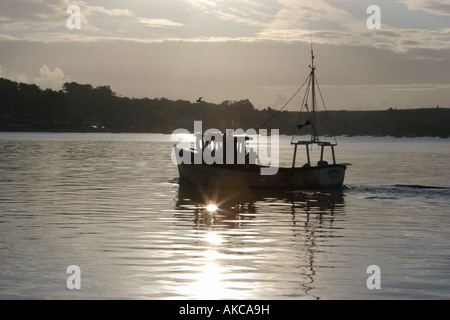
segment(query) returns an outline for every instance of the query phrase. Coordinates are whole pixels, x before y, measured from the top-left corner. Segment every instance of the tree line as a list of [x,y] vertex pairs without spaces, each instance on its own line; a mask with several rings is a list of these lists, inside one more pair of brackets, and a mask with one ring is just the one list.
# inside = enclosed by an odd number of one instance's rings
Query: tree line
[[[0,131],[40,131],[63,132],[93,132],[98,131],[115,132],[169,133],[181,127],[192,131],[194,121],[201,120],[204,128],[217,128],[223,132],[227,129],[241,129],[257,128],[278,112],[270,107],[260,110],[255,108],[249,100],[232,101],[228,100],[216,104],[203,101],[195,102],[184,100],[171,100],[164,98],[131,98],[118,96],[109,86],[93,86],[89,84],[81,84],[74,82],[63,83],[61,90],[43,89],[34,84],[19,83],[0,77]],[[326,114],[319,111],[318,118],[329,120],[332,126],[320,127],[321,134],[350,135],[433,136],[448,137],[450,133],[449,123],[450,117],[450,109],[442,108],[432,108],[400,110],[391,109],[380,111],[330,111]],[[307,116],[305,112],[282,111],[262,128],[266,129],[278,129],[281,134],[292,134],[297,125],[305,122]],[[305,126],[300,133],[308,134],[308,130]]]

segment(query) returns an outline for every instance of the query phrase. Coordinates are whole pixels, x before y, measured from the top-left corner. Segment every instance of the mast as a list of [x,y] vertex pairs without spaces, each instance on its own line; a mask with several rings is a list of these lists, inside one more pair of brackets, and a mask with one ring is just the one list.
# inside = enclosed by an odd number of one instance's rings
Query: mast
[[318,139],[316,129],[316,111],[315,84],[315,73],[314,56],[313,49],[312,36],[311,17],[311,13],[309,13],[310,33],[311,55],[311,75],[310,73],[312,85],[311,87],[312,99],[312,111],[311,132],[311,140],[313,141],[317,141]]
[[315,86],[315,74],[314,57],[312,49],[311,51],[312,58],[311,73],[311,80],[312,84],[311,88],[312,100],[312,114],[311,133],[312,135],[311,140],[313,141],[317,141],[318,139],[316,129],[316,107]]

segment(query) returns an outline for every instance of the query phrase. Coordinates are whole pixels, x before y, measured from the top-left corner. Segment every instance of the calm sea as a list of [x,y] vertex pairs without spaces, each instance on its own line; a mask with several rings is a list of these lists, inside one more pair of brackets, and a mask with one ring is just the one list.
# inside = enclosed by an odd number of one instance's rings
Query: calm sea
[[[311,190],[276,191],[228,190],[205,190],[201,192],[179,185],[177,169],[170,157],[172,143],[169,135],[145,134],[106,134],[0,133],[0,298],[7,299],[450,299],[450,140],[436,138],[338,137],[337,161],[350,163],[343,190],[322,192]],[[79,279],[80,289],[69,290],[67,267],[77,265],[81,271]],[[367,267],[378,265],[380,289],[369,289],[366,282],[375,283]],[[291,154],[288,137],[280,139],[286,146],[281,149],[281,162],[289,165]],[[217,210],[207,210],[210,203],[217,204]]]

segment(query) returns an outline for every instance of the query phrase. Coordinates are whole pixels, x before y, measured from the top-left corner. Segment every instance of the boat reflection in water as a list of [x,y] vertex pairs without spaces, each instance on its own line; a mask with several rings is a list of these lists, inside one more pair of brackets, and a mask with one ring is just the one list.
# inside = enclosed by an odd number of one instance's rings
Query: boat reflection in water
[[247,188],[204,187],[183,183],[179,183],[179,190],[175,208],[177,212],[176,217],[182,221],[184,225],[193,223],[195,232],[199,232],[199,242],[204,254],[200,264],[196,253],[195,261],[185,261],[189,264],[199,264],[203,267],[198,269],[183,293],[187,298],[226,299],[289,299],[320,298],[313,289],[317,268],[331,254],[329,241],[338,236],[341,228],[333,225],[343,219],[344,197],[342,189],[322,190],[282,190]]
[[277,203],[287,205],[289,209],[284,211],[294,214],[298,213],[305,214],[320,214],[333,216],[335,210],[343,207],[344,201],[343,188],[308,190],[274,189],[237,187],[209,186],[204,186],[194,185],[180,181],[179,185],[178,196],[176,203],[176,209],[188,209],[193,211],[196,216],[195,224],[199,225],[203,224],[207,226],[219,224],[221,220],[209,221],[202,221],[201,216],[213,213],[218,213],[218,218],[238,220],[242,219],[241,214],[257,214],[256,204],[260,201],[260,207]]

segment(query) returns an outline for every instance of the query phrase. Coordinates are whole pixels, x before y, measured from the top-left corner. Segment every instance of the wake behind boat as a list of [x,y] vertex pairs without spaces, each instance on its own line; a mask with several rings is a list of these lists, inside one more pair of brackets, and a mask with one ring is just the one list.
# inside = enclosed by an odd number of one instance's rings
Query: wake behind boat
[[[211,186],[215,185],[231,187],[236,186],[274,188],[331,188],[343,186],[345,173],[348,164],[337,164],[335,153],[336,140],[334,136],[334,143],[319,139],[316,89],[318,85],[315,75],[314,53],[311,46],[311,70],[305,82],[288,102],[307,84],[307,88],[302,103],[301,112],[304,106],[306,110],[306,120],[298,121],[290,144],[294,146],[292,167],[268,167],[258,162],[258,157],[251,146],[252,135],[214,134],[195,133],[195,147],[181,148],[175,144],[174,151],[177,162],[180,180],[197,185]],[[299,146],[305,147],[306,163],[301,166],[297,166],[297,155]],[[309,127],[311,135],[310,140],[302,140],[297,135],[304,127]],[[313,146],[317,146],[320,154],[316,163],[312,159]],[[274,169],[271,174],[263,174],[264,170]],[[324,159],[327,152],[332,157],[328,160]],[[204,159],[203,154],[208,154],[210,158]],[[276,114],[263,124],[260,128],[273,118]],[[307,106],[311,104],[311,111]]]

